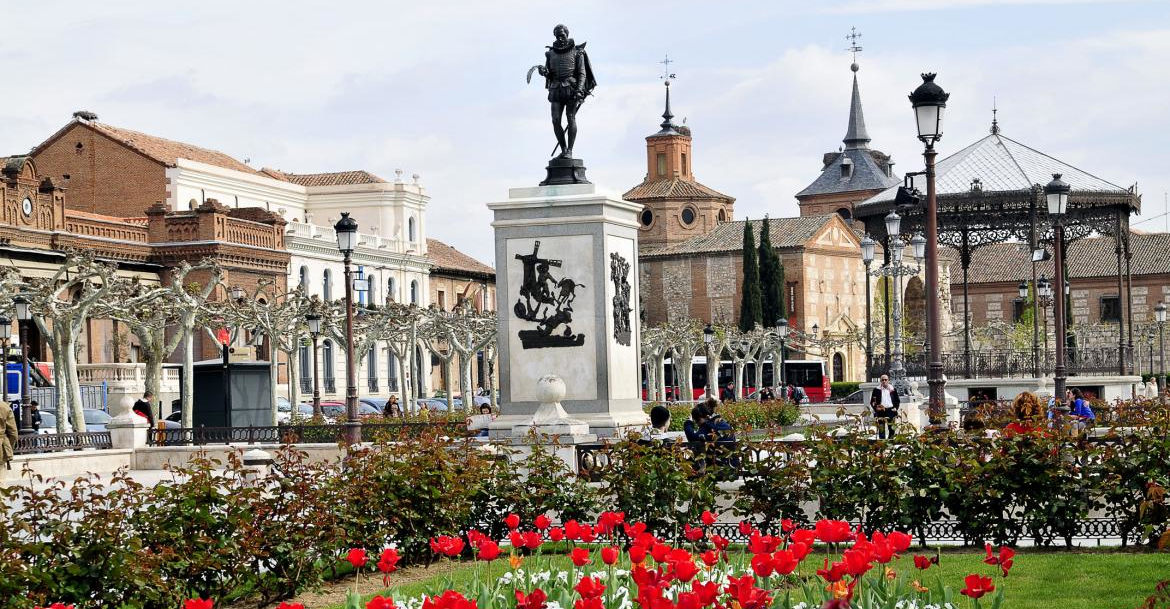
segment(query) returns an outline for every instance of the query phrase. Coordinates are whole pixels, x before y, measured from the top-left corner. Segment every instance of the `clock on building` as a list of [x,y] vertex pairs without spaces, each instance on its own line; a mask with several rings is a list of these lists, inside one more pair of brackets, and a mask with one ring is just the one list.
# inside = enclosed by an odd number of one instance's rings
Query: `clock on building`
[[31,198],[25,197],[22,203],[22,210],[25,216],[29,216],[32,214],[33,206]]

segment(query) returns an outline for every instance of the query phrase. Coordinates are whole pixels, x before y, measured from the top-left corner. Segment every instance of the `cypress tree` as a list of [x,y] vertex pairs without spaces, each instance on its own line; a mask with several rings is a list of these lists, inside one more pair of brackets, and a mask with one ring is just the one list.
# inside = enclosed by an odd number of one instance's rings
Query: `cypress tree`
[[758,324],[762,324],[762,299],[757,251],[750,221],[745,221],[742,252],[743,258],[743,270],[744,276],[739,325],[740,331],[750,331]]
[[762,224],[758,257],[759,261],[759,271],[762,299],[762,318],[764,327],[774,327],[777,320],[786,316],[783,298],[784,290],[784,271],[782,263],[778,255],[773,248],[770,237],[769,219],[766,215]]

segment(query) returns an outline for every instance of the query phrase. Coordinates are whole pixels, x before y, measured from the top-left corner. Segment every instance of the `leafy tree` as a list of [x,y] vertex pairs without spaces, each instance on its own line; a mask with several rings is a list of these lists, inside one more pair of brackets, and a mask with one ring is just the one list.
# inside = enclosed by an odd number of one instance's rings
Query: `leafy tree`
[[784,270],[783,265],[771,242],[769,224],[769,219],[766,215],[762,224],[759,249],[759,276],[762,298],[762,318],[764,327],[774,327],[777,320],[787,316],[784,300]]
[[743,271],[744,275],[739,323],[740,330],[745,332],[750,331],[763,322],[762,298],[760,282],[759,266],[754,236],[750,221],[745,221],[742,251],[743,255]]

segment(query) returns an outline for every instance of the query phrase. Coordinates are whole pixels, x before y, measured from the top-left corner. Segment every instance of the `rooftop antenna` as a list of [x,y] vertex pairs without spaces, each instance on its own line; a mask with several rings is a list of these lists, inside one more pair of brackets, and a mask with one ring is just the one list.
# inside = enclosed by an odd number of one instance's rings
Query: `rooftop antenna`
[[852,61],[851,70],[855,72],[858,71],[858,66],[856,62],[857,53],[863,51],[862,47],[858,44],[858,40],[862,37],[862,34],[858,33],[855,27],[851,27],[851,32],[845,38],[850,41],[850,46],[845,49],[852,53]]
[[1000,130],[997,120],[997,100],[995,96],[993,96],[993,119],[990,130],[990,134],[999,134]]

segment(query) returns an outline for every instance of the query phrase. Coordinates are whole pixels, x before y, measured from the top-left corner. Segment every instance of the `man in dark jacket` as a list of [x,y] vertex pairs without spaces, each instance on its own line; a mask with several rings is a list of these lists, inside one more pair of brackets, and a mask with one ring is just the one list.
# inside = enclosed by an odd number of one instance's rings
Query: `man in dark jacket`
[[870,403],[878,430],[879,438],[884,439],[893,435],[892,425],[894,420],[897,416],[900,403],[896,388],[891,384],[887,375],[882,375],[878,386],[873,389],[870,399]]

